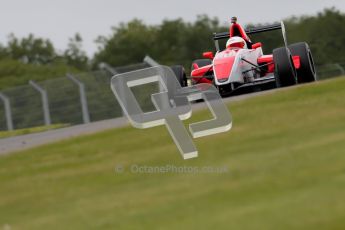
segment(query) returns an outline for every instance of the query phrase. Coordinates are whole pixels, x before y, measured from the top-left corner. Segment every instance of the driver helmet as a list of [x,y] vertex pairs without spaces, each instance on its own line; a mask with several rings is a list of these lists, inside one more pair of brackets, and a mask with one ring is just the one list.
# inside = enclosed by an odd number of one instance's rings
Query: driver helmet
[[226,48],[236,48],[247,49],[247,46],[245,40],[242,38],[237,36],[233,36],[235,37],[232,37],[228,40],[226,44]]

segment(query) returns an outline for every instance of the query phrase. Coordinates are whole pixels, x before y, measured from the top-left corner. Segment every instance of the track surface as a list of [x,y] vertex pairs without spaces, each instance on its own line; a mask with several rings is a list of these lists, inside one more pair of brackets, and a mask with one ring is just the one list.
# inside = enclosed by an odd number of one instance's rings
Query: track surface
[[[78,136],[83,135],[91,134],[110,129],[122,127],[128,125],[128,120],[122,117],[122,118],[111,119],[102,121],[94,122],[87,124],[78,125],[64,128],[37,133],[13,137],[8,138],[0,139],[0,155],[4,155],[31,148],[67,139]],[[275,89],[271,90],[247,94],[225,98],[223,99],[225,103],[244,100],[248,98],[254,97],[259,95],[268,94],[272,93],[278,90],[284,90],[282,89]],[[198,103],[193,105],[193,111],[204,109],[206,107],[205,103]]]

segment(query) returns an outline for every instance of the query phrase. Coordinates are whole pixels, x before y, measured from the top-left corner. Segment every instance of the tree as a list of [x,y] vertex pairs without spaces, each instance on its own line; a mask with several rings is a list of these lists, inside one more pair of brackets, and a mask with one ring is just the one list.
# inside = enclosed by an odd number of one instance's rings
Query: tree
[[211,19],[204,15],[198,17],[195,23],[185,23],[182,19],[170,20],[164,20],[161,25],[151,26],[146,25],[141,21],[136,19],[127,23],[122,23],[117,27],[113,27],[113,34],[109,37],[102,36],[98,38],[99,50],[95,55],[94,59],[95,67],[101,62],[105,62],[111,65],[116,66],[126,65],[141,62],[145,55],[150,55],[160,63],[165,65],[182,64],[186,64],[190,65],[191,60],[195,58],[206,50],[213,50],[214,46],[212,40],[212,33],[220,30],[219,24],[217,19]]
[[56,53],[53,44],[48,39],[36,38],[31,34],[27,37],[20,39],[16,38],[14,34],[10,34],[7,46],[7,53],[9,57],[13,59],[22,61],[23,63],[38,64],[46,64],[52,62],[56,56]]
[[66,59],[67,64],[75,67],[81,70],[87,70],[88,68],[88,60],[89,60],[85,52],[82,48],[82,42],[83,42],[82,38],[79,33],[76,33],[74,37],[69,39],[68,47],[66,51],[65,49],[64,55],[65,61]]
[[[210,18],[205,15],[200,15],[194,23],[186,23],[181,19],[163,21],[160,25],[152,26],[148,26],[138,19],[125,24],[123,23],[113,29],[113,34],[109,37],[100,37],[98,41],[100,45],[99,49],[94,58],[95,66],[101,62],[106,62],[114,66],[118,66],[141,62],[143,57],[148,54],[162,64],[170,65],[177,64],[182,64],[188,69],[193,59],[202,58],[201,54],[205,51],[214,51],[214,46],[211,35],[215,32],[229,31],[229,25],[220,26],[217,18]],[[305,41],[309,43],[315,58],[316,65],[328,63],[341,62],[345,62],[343,55],[345,51],[345,14],[333,8],[331,8],[312,16],[291,17],[283,21],[286,25],[288,42],[290,43]],[[263,42],[264,53],[272,53],[273,49],[284,45],[280,30],[275,32],[262,33],[251,36],[253,42]],[[257,24],[250,24],[250,27],[261,26]],[[224,47],[223,43],[220,47]]]
[[153,49],[154,46],[159,45],[154,43],[156,35],[156,28],[149,26],[145,25],[142,21],[136,19],[126,24],[122,23],[117,27],[113,27],[113,34],[109,37],[100,36],[97,40],[97,42],[99,45],[99,50],[96,54],[94,60],[97,65],[102,62],[106,62],[111,65],[115,66],[128,65],[128,64],[141,62],[144,56]]

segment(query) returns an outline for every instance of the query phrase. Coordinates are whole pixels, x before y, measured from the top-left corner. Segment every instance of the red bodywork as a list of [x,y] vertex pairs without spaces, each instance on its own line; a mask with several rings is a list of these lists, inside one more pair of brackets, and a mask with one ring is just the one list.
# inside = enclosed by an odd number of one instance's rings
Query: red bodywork
[[[203,77],[208,72],[213,72],[213,65],[210,65],[204,66],[200,68],[194,63],[194,69],[191,73],[192,78],[195,83],[212,83],[212,81],[208,79]],[[215,61],[215,64],[218,64],[218,66],[223,65],[225,66],[222,68],[217,68],[216,76],[219,79],[227,78],[228,77],[231,70],[234,59],[233,55],[232,57],[227,57],[220,61],[220,60]],[[260,57],[259,57],[256,64],[261,65],[268,64],[267,69],[267,74],[269,73],[273,73],[275,69],[273,59],[273,55],[264,55]],[[293,62],[296,69],[300,69],[300,57],[298,56],[293,56]]]
[[248,36],[245,31],[240,24],[235,23],[230,26],[230,37],[237,36],[241,37],[248,42],[251,42],[250,38]]
[[[215,75],[219,81],[228,78],[233,66],[235,58],[235,55],[232,55],[231,52],[238,52],[235,50],[227,49],[219,53],[224,56],[221,58],[213,58],[213,64],[209,65],[205,66],[199,68],[194,62],[193,69],[191,73],[192,80],[194,84],[203,83],[208,83],[212,85],[213,81],[206,77],[209,73],[213,73],[215,71]],[[269,55],[263,55],[258,58],[254,64],[259,65],[257,66],[265,65],[263,72],[264,76],[275,72],[275,67],[272,54]],[[235,23],[230,26],[230,37],[235,36],[239,36],[243,38],[247,42],[251,44],[251,40],[247,35],[245,31],[240,24]],[[300,56],[293,56],[293,62],[296,69],[300,68]],[[260,43],[256,43],[251,45],[252,50],[256,49],[261,48],[262,44]],[[212,67],[214,65],[218,67],[215,69]],[[210,56],[210,54],[207,55]]]

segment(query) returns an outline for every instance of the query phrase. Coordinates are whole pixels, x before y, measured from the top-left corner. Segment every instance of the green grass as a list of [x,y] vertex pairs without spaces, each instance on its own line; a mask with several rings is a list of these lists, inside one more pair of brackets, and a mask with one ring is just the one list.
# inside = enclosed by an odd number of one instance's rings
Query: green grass
[[[239,102],[231,103],[229,107],[233,116],[233,129],[229,132],[194,140],[199,151],[199,158],[183,161],[165,127],[160,127],[143,130],[127,127],[73,139],[0,158],[0,226],[8,225],[15,229],[206,229],[264,230],[317,229],[345,229],[345,78],[332,80],[285,90]],[[154,166],[167,164],[195,166],[227,166],[230,172],[221,174],[133,174],[128,168],[133,164]],[[201,120],[209,116],[207,112],[196,114],[192,120]],[[119,164],[125,167],[125,173],[115,173],[115,167]]]
[[53,124],[55,125],[43,126],[36,127],[30,128],[21,129],[10,131],[0,131],[0,138],[4,138],[16,136],[28,134],[41,132],[54,129],[61,128],[67,126],[67,124]]

